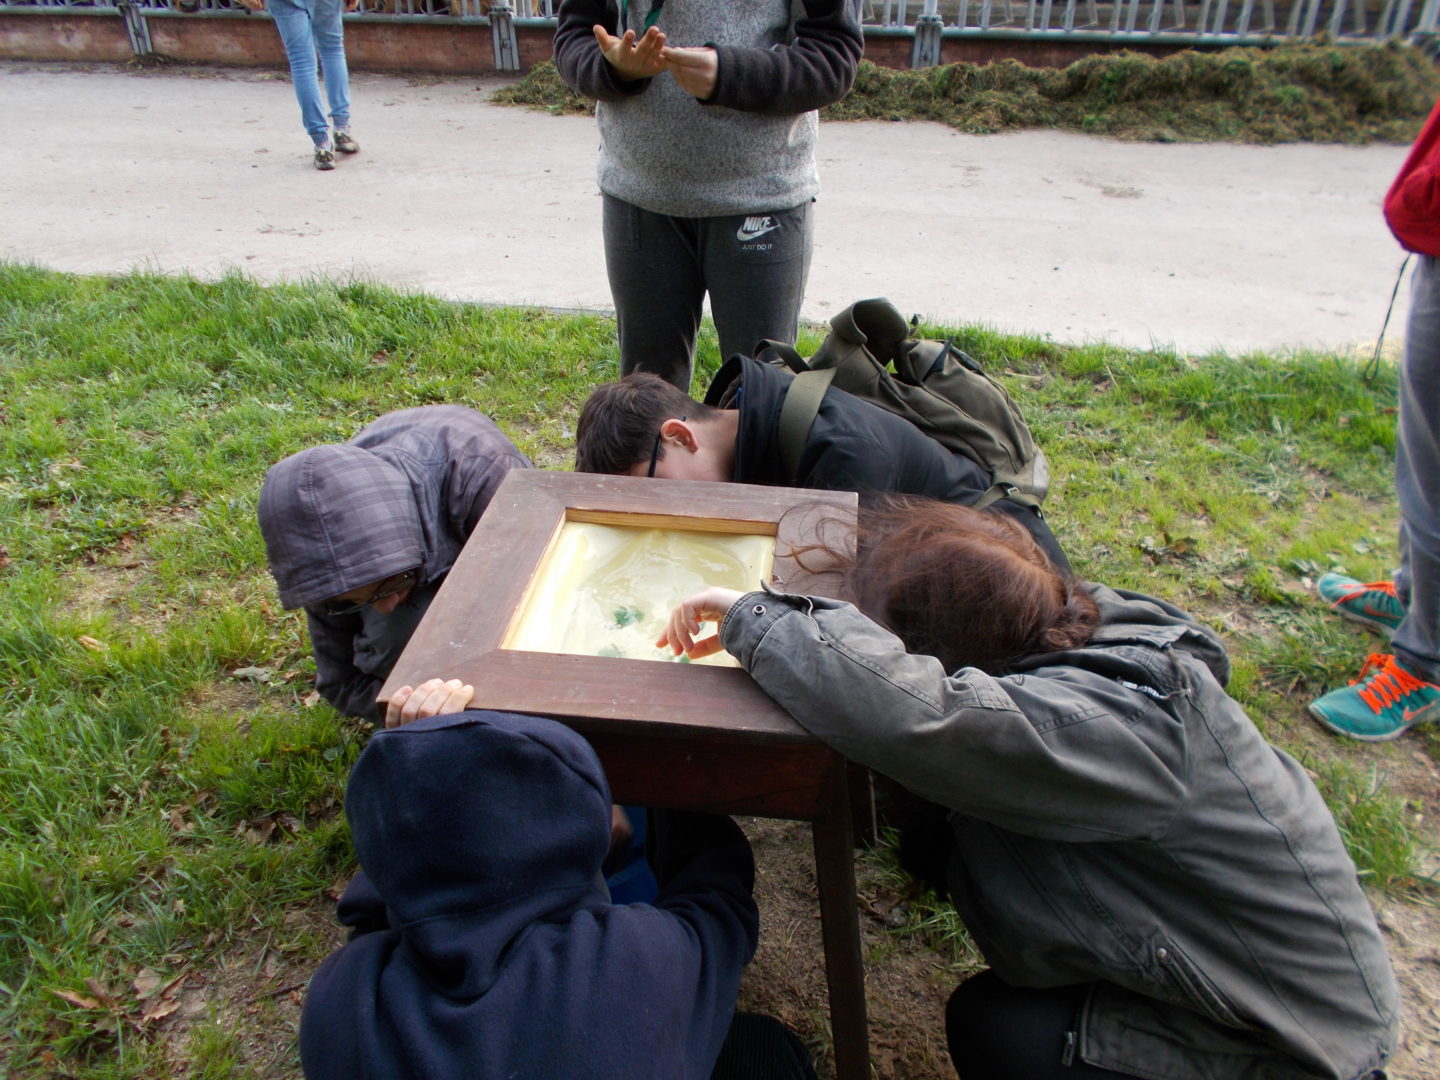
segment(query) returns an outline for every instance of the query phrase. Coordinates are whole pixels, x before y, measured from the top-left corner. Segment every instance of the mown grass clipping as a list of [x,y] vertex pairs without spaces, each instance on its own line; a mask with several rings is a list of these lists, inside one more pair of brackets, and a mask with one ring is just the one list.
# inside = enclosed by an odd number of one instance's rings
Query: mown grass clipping
[[[862,61],[852,93],[822,114],[828,120],[932,120],[975,134],[1046,128],[1147,141],[1320,142],[1330,143],[1411,142],[1440,94],[1440,73],[1422,49],[1398,43],[1343,47],[1320,43],[1274,47],[1236,47],[1215,51],[1185,50],[1163,58],[1127,51],[1093,55],[1062,69],[1028,67],[1012,59],[980,65],[960,63],[919,70],[897,70]],[[593,102],[571,92],[549,61],[532,69],[522,81],[495,94],[496,101],[569,114],[593,111]]]

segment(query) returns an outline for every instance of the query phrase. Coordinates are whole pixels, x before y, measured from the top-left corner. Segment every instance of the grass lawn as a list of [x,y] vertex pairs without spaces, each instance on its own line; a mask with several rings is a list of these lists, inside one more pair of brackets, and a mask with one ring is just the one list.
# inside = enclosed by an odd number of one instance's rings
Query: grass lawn
[[[577,408],[593,385],[614,377],[614,324],[605,318],[458,305],[360,283],[263,288],[235,275],[214,283],[158,276],[76,277],[0,263],[0,807],[0,1076],[295,1076],[294,1006],[308,973],[335,941],[327,895],[354,867],[340,804],[345,776],[368,733],[317,701],[302,618],[279,610],[254,515],[264,470],[284,455],[317,442],[342,441],[384,410],[430,403],[466,403],[489,413],[542,467],[568,467]],[[1396,564],[1392,476],[1396,372],[1387,362],[1369,383],[1354,360],[1327,355],[1204,357],[1074,346],[953,326],[943,331],[1005,381],[1026,412],[1056,477],[1047,513],[1082,576],[1148,592],[1183,605],[1223,632],[1236,660],[1232,689],[1265,733],[1313,769],[1376,896],[1435,896],[1422,880],[1437,833],[1432,816],[1440,733],[1420,730],[1391,745],[1343,744],[1323,734],[1302,712],[1310,698],[1345,681],[1380,640],[1324,611],[1309,583],[1330,568],[1373,580]],[[954,934],[944,915],[916,902],[892,934]],[[699,379],[718,361],[708,327]]]

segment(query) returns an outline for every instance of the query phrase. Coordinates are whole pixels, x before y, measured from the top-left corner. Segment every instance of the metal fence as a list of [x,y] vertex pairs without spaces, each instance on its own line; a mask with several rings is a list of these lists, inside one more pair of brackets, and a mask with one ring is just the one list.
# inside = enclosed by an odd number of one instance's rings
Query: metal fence
[[[1341,44],[1430,37],[1436,33],[1440,0],[862,0],[867,35],[911,39],[911,66],[938,64],[943,40],[958,38],[1040,38],[1117,43],[1149,41],[1166,44],[1243,44],[1308,39],[1324,34]],[[483,24],[491,27],[498,67],[506,71],[518,67],[515,25],[552,26],[560,0],[361,0],[357,18]],[[123,14],[136,53],[149,52],[145,19],[149,14],[231,16],[243,13],[237,0],[0,0],[0,11]]]
[[[129,5],[147,12],[166,12],[186,14],[236,12],[244,14],[245,10],[238,0],[0,0],[0,10],[95,11],[113,12]],[[489,10],[492,6],[498,10],[503,6],[488,0],[361,0],[356,18],[372,15],[411,16],[449,21],[460,19],[488,20]],[[503,7],[511,18],[549,20],[552,25],[560,0],[509,0]]]
[[1009,29],[1024,32],[1070,32],[1092,30],[1112,35],[1157,34],[1188,34],[1198,42],[1218,37],[1310,39],[1323,32],[1337,39],[1387,40],[1435,30],[1440,0],[1112,0],[879,0],[865,0],[866,23],[880,27],[917,27],[937,18],[948,36],[953,32]]

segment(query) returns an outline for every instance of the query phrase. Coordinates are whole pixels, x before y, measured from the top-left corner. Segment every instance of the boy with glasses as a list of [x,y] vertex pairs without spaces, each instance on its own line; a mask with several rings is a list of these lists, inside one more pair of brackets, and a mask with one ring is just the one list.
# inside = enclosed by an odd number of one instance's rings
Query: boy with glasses
[[269,470],[260,495],[259,516],[270,568],[285,609],[305,608],[317,670],[317,691],[340,712],[380,724],[385,716],[375,697],[506,473],[513,468],[530,468],[531,463],[489,418],[470,408],[443,404],[397,411],[378,418],[346,444],[314,446],[284,459]]
[[[978,464],[943,447],[905,419],[833,386],[827,389],[807,435],[797,474],[785,469],[780,449],[779,418],[792,379],[789,373],[748,356],[735,355],[721,368],[702,403],[655,375],[640,371],[594,389],[582,409],[577,425],[576,472],[727,482],[858,492],[863,503],[880,494],[917,494],[964,505],[973,504],[991,487],[992,476]],[[1027,528],[1057,566],[1068,570],[1068,560],[1045,519],[1031,509],[1004,498],[989,507],[990,512],[1012,517]]]

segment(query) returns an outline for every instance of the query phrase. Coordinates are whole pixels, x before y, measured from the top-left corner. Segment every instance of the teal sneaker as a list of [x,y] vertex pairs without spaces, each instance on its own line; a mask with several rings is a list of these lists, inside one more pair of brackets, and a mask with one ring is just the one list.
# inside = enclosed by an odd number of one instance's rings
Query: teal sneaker
[[1364,583],[1342,574],[1327,573],[1319,581],[1317,587],[1320,597],[1330,603],[1332,609],[1347,618],[1393,634],[1405,617],[1405,610],[1396,595],[1394,583],[1390,581]]
[[1309,705],[1308,710],[1317,721],[1335,733],[1363,741],[1387,741],[1398,737],[1414,725],[1440,719],[1440,686],[1422,680],[1399,666],[1390,654],[1372,654],[1367,660],[1359,678],[1345,688],[1326,694]]

